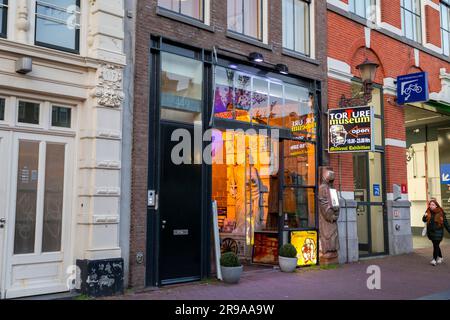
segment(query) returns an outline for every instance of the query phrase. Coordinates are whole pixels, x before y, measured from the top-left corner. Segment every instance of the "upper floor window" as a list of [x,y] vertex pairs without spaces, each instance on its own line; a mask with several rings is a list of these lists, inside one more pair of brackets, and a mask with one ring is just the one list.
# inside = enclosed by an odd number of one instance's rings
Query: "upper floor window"
[[79,52],[80,29],[80,0],[48,0],[42,1],[36,0],[36,7],[35,40],[36,45],[42,46],[65,51],[77,53]]
[[263,0],[228,0],[227,5],[228,29],[234,32],[263,41]]
[[441,26],[442,42],[442,46],[443,54],[448,55],[450,55],[450,0],[442,0],[441,2],[441,6],[440,10],[441,14]]
[[413,40],[417,42],[421,42],[421,7],[420,0],[401,0],[401,11],[402,25],[403,35],[409,39]]
[[8,0],[0,0],[0,37],[6,37],[7,33],[7,24],[8,4]]
[[375,5],[375,0],[350,0],[349,3],[349,7],[350,11],[361,17],[374,21]]
[[204,21],[204,0],[158,0],[158,6],[188,17],[193,18],[197,20]]
[[287,49],[299,52],[305,55],[310,55],[310,0],[283,0],[283,47]]

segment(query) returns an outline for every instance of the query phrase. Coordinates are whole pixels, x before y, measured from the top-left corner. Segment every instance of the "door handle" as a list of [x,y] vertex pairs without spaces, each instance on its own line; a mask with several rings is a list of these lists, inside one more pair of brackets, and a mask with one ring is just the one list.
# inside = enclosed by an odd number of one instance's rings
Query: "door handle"
[[6,219],[5,218],[1,218],[0,221],[0,229],[3,229],[4,228],[6,223]]
[[165,224],[166,226],[167,221],[163,220],[162,221],[162,229],[165,229]]

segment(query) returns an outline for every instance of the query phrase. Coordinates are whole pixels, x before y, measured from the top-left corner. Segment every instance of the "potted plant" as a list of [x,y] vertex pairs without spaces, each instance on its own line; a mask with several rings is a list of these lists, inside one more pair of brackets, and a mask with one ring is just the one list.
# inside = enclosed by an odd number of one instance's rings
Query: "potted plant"
[[231,252],[227,252],[222,255],[220,261],[221,268],[223,280],[225,283],[235,284],[239,282],[243,269],[243,267],[240,262],[238,257],[235,253]]
[[282,272],[294,272],[297,266],[298,259],[297,256],[297,251],[295,247],[291,244],[285,244],[280,248],[279,255],[279,265]]

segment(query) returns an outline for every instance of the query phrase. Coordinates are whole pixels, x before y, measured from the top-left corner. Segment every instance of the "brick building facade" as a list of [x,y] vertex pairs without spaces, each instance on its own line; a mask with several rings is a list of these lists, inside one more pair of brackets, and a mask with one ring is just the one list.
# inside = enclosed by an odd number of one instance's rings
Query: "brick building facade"
[[[359,76],[356,66],[367,58],[379,65],[375,81],[382,93],[381,103],[384,125],[374,133],[381,135],[382,143],[380,151],[384,158],[384,181],[385,195],[383,200],[385,228],[384,232],[389,243],[383,253],[398,254],[412,251],[409,205],[406,187],[408,183],[407,160],[406,113],[411,110],[409,105],[398,105],[396,98],[397,94],[395,82],[398,76],[419,72],[428,72],[430,99],[445,108],[448,102],[447,79],[450,60],[444,53],[442,41],[440,9],[440,1],[404,1],[392,0],[370,1],[351,1],[327,0],[328,44],[327,50],[328,62],[328,108],[335,108],[339,106],[339,99],[343,93],[349,98],[352,94],[352,85]],[[355,199],[356,182],[359,178],[355,166],[355,157],[351,154],[330,156],[330,164],[335,168],[342,167],[341,187],[350,199]],[[394,185],[403,186],[403,201],[394,201]],[[356,229],[360,218],[355,217],[352,236],[361,235]],[[412,28],[405,22],[411,15],[416,23]],[[426,104],[415,107],[426,108]],[[367,190],[372,188],[369,182]],[[359,9],[358,5],[366,6]]]
[[[311,50],[309,56],[299,54],[283,49],[282,8],[276,1],[263,1],[264,11],[264,35],[260,41],[227,30],[227,1],[205,1],[204,20],[200,21],[158,6],[158,0],[138,1],[136,21],[135,100],[134,108],[132,166],[131,232],[130,247],[130,287],[141,287],[155,285],[156,280],[149,275],[156,270],[149,270],[156,257],[155,249],[148,245],[158,236],[151,232],[154,223],[159,225],[159,221],[154,220],[155,210],[148,210],[147,201],[147,190],[156,188],[148,182],[153,180],[151,176],[156,174],[153,168],[159,156],[158,150],[154,145],[156,130],[152,123],[156,106],[152,101],[152,74],[153,62],[152,53],[156,52],[158,44],[167,41],[176,46],[204,50],[205,54],[214,56],[214,47],[226,49],[218,54],[224,57],[232,56],[243,64],[251,65],[246,57],[252,52],[259,52],[272,64],[284,64],[288,66],[290,75],[312,80],[319,85],[322,96],[317,99],[319,103],[326,106],[326,26],[325,21],[327,13],[325,3],[321,1],[314,1],[311,5]],[[141,261],[138,257],[145,257]]]

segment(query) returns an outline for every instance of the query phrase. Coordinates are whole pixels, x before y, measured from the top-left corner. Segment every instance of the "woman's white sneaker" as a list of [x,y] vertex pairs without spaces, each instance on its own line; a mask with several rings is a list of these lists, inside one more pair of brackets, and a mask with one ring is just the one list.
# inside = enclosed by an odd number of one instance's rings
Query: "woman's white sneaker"
[[443,258],[439,257],[438,256],[437,262],[436,260],[437,264],[442,264],[443,262]]
[[430,263],[431,265],[436,266],[437,264],[436,260],[434,258]]

